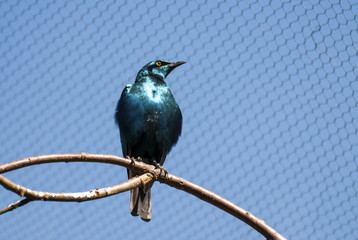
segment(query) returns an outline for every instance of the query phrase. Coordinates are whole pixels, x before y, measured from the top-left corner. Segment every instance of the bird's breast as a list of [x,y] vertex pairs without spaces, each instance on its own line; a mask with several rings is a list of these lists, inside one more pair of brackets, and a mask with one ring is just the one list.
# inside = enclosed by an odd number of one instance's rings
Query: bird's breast
[[144,101],[148,101],[150,103],[158,103],[156,104],[164,103],[171,94],[167,86],[158,86],[151,82],[147,83],[146,83],[142,86],[143,90],[142,93],[144,93]]

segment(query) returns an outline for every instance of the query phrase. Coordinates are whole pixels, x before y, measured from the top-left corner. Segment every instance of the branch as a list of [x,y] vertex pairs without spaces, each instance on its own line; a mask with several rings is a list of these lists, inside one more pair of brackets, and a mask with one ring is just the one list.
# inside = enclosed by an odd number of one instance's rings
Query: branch
[[19,200],[14,203],[11,204],[4,208],[0,210],[0,215],[6,212],[11,211],[30,202],[31,200],[32,202],[32,200],[28,198],[24,198],[26,199]]
[[[83,193],[45,193],[48,195],[57,194],[58,199],[50,197],[42,200],[53,201],[77,201],[81,199],[80,201],[92,200],[93,198],[86,199],[89,195],[93,196],[97,196],[96,191],[99,191],[101,196],[94,198],[109,196],[108,193],[116,194],[114,189],[125,189],[129,190],[153,180],[157,180],[168,185],[189,193],[221,209],[239,219],[245,222],[268,239],[281,240],[285,240],[285,238],[268,225],[262,220],[245,210],[216,194],[184,179],[170,174],[162,175],[160,170],[151,165],[136,161],[135,163],[129,159],[112,155],[94,154],[81,153],[79,154],[59,154],[45,155],[27,158],[0,165],[0,174],[17,169],[25,167],[39,164],[59,162],[95,162],[119,165],[127,168],[139,173],[149,173],[136,178],[131,179],[124,183],[107,188],[92,191]],[[5,178],[6,188],[10,188],[22,196],[30,196],[23,200],[25,203],[16,205],[17,207],[23,205],[32,200],[33,196],[40,196],[44,192],[37,192],[23,187],[11,182]],[[65,195],[68,200],[59,200]],[[1,177],[0,182],[4,182],[4,177]],[[78,197],[83,196],[83,199]]]
[[134,177],[123,183],[109,187],[87,191],[88,192],[68,193],[56,193],[35,191],[24,187],[15,183],[0,175],[0,184],[9,190],[20,195],[32,200],[55,201],[74,201],[79,202],[97,199],[113,195],[133,189],[137,187],[143,186],[147,182],[152,181],[154,175],[147,173],[140,176]]

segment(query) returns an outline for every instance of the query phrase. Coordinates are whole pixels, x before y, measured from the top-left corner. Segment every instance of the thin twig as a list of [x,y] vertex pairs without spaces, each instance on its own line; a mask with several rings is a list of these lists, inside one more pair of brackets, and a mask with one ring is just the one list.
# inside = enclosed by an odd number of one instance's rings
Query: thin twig
[[[185,191],[221,209],[239,219],[245,222],[268,239],[281,240],[285,240],[285,238],[268,225],[262,220],[231,202],[208,190],[186,180],[168,173],[163,175],[161,173],[161,169],[156,169],[154,166],[146,164],[142,162],[134,162],[129,159],[112,155],[94,154],[81,153],[79,154],[59,154],[45,155],[27,158],[0,165],[0,174],[6,172],[33,165],[58,162],[97,162],[118,165],[125,167],[139,173],[150,173],[151,177],[142,180],[145,181],[153,181],[153,179],[167,184],[178,189]],[[78,199],[73,196],[75,200],[70,200],[75,202]],[[141,184],[145,184],[148,182],[141,182]],[[102,191],[107,191],[105,187]],[[19,190],[21,193],[25,192]],[[28,192],[33,190],[25,191]]]
[[24,199],[22,199],[15,202],[0,210],[0,215],[2,214],[13,210],[30,202],[34,200],[27,198]]

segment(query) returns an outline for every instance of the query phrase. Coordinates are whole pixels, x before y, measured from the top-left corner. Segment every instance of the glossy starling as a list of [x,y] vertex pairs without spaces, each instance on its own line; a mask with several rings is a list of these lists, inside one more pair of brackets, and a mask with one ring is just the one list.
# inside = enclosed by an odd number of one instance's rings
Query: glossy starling
[[[117,104],[115,116],[115,120],[120,130],[120,135],[123,155],[136,158],[140,157],[144,163],[155,165],[157,163],[162,166],[168,153],[177,142],[182,130],[182,116],[181,111],[176,101],[164,80],[173,69],[185,63],[184,61],[174,62],[169,62],[160,60],[147,63],[138,73],[134,83],[125,87]],[[151,186],[145,186],[131,190],[130,211],[133,216],[139,216],[145,221],[150,221],[151,217]],[[131,178],[139,174],[128,170],[128,178]]]

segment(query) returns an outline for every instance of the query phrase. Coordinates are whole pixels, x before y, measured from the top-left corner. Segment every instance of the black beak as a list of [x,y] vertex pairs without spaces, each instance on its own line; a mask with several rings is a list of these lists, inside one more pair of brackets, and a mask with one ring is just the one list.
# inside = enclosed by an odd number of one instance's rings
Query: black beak
[[169,67],[173,69],[187,62],[183,61],[177,61],[179,62],[175,62],[168,64]]

